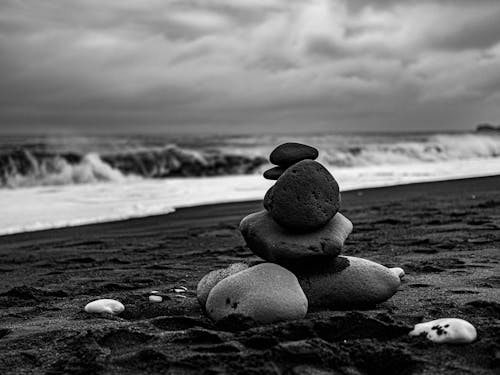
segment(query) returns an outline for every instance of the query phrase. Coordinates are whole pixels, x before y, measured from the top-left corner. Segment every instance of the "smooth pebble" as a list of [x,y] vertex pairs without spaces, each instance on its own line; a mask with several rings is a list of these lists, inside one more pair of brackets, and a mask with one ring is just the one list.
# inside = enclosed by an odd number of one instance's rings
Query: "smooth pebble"
[[403,279],[405,275],[405,273],[403,269],[398,267],[393,267],[395,268],[390,268],[390,271],[393,273],[401,279]]
[[267,323],[304,318],[307,312],[308,301],[295,275],[286,269],[276,264],[270,263],[263,263],[239,272],[220,281],[210,292],[206,304],[206,311],[215,322],[234,314],[245,316],[261,323]]
[[149,301],[152,302],[158,303],[163,301],[163,298],[161,296],[155,295],[150,295],[149,297]]
[[449,343],[453,344],[470,343],[474,341],[477,337],[477,332],[474,326],[470,323],[462,319],[456,318],[443,318],[427,322],[416,324],[413,330],[408,334],[411,336],[418,336],[421,334],[426,333],[426,337],[430,340],[437,343]]
[[209,294],[213,287],[219,282],[225,278],[248,268],[248,265],[245,263],[234,263],[223,269],[218,269],[210,272],[203,277],[199,282],[197,286],[197,298],[199,302],[203,309],[205,309],[205,305]]
[[309,267],[305,270],[294,270],[307,297],[310,305],[334,308],[347,308],[361,306],[370,306],[387,300],[396,293],[401,282],[400,278],[388,268],[382,265],[366,259],[347,256],[339,256],[330,262],[324,261],[317,264],[315,268]]
[[286,168],[281,167],[277,166],[264,171],[263,176],[266,179],[273,180],[277,180],[283,173],[286,169]]
[[270,157],[270,162],[273,164],[286,167],[294,164],[302,160],[309,159],[313,160],[317,158],[319,154],[318,150],[316,148],[303,144],[299,143],[289,142],[290,143],[285,143],[278,146],[271,152]]
[[84,309],[88,313],[103,313],[118,314],[124,311],[125,308],[123,304],[116,300],[112,299],[100,299],[91,302],[86,305]]

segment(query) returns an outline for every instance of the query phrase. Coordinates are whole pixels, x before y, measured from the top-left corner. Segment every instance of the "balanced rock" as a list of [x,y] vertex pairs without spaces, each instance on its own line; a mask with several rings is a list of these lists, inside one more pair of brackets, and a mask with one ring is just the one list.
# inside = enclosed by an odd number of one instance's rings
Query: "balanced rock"
[[297,269],[293,270],[297,276],[311,306],[318,306],[334,308],[348,308],[362,306],[371,306],[386,300],[395,294],[401,282],[400,277],[388,268],[377,263],[361,258],[346,256],[339,256],[327,262],[318,263],[317,267],[309,269]]
[[353,227],[351,222],[339,212],[324,226],[312,232],[299,232],[287,229],[277,224],[266,210],[248,215],[242,219],[239,228],[249,248],[257,255],[270,262],[286,266],[310,260],[319,260],[323,258],[333,258],[339,254],[346,239],[351,232]]
[[263,176],[265,178],[271,180],[276,180],[283,174],[286,169],[287,168],[285,168],[278,166],[277,166],[264,171]]
[[207,299],[210,292],[215,285],[219,282],[227,277],[244,270],[248,268],[248,264],[244,263],[234,263],[225,268],[212,271],[205,275],[199,282],[197,286],[197,298],[199,302],[203,309],[205,309]]
[[451,343],[456,344],[473,342],[477,337],[477,332],[474,326],[470,323],[462,319],[454,318],[444,318],[418,324],[416,324],[413,330],[408,334],[411,336],[418,336],[424,333],[427,338],[432,341],[438,343]]
[[315,160],[319,154],[317,149],[313,147],[299,143],[292,143],[285,143],[278,146],[271,152],[270,157],[270,163],[277,165],[284,167],[288,167],[300,161],[307,159]]
[[234,314],[241,315],[262,323],[266,323],[303,318],[307,314],[308,302],[295,275],[286,269],[276,264],[268,263],[263,263],[234,274],[217,283],[210,292],[206,304],[206,310],[208,314],[215,322]]
[[264,198],[264,206],[276,222],[284,227],[304,232],[317,229],[326,224],[338,211],[340,204],[339,186],[336,181],[326,168],[319,163],[311,160],[303,160],[288,168],[280,177]]

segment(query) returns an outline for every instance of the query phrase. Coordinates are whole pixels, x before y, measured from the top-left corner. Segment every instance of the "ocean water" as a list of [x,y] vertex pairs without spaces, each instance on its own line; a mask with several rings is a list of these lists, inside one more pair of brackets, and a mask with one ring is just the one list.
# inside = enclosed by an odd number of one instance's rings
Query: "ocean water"
[[430,133],[330,134],[288,135],[164,136],[59,136],[1,136],[0,142],[0,234],[5,234],[99,222],[173,212],[177,208],[202,204],[261,199],[273,182],[264,179],[260,174],[270,166],[267,158],[273,147],[284,142],[300,142],[316,146],[320,151],[319,159],[337,179],[342,190],[500,174],[500,133]]

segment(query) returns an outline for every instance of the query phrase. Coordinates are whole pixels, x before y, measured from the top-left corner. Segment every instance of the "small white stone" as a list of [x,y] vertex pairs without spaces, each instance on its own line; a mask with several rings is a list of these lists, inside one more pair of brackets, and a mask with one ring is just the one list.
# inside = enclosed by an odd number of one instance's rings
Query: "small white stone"
[[155,295],[150,295],[149,297],[149,301],[152,302],[153,302],[157,303],[162,302],[163,298],[161,296]]
[[116,300],[110,299],[100,299],[91,302],[86,305],[84,309],[87,313],[103,313],[118,314],[124,311],[125,308],[123,304]]
[[183,293],[187,292],[188,289],[185,287],[183,286],[179,286],[181,287],[177,287],[173,288],[173,291],[176,293]]
[[390,271],[393,273],[401,279],[403,279],[405,275],[405,273],[403,269],[398,267],[393,267],[395,268],[390,268]]
[[477,338],[477,334],[476,330],[472,324],[462,319],[454,318],[444,318],[418,324],[416,324],[413,330],[408,334],[411,336],[418,336],[423,333],[427,333],[426,337],[430,340],[437,343],[452,343],[456,344],[461,343],[468,343],[472,342]]
[[161,292],[154,290],[149,292],[152,294],[158,294]]

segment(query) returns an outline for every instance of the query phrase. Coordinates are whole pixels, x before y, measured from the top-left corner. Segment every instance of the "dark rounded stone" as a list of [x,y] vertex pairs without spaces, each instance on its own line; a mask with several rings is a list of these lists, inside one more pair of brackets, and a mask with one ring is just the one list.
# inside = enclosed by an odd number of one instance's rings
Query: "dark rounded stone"
[[308,159],[313,160],[317,158],[319,154],[317,149],[313,147],[306,145],[298,143],[285,143],[278,146],[271,152],[270,157],[270,163],[277,165],[284,167],[288,167],[300,161]]
[[275,167],[274,167],[267,170],[263,173],[263,177],[270,180],[277,180],[283,173],[283,172],[287,169],[279,166]]
[[312,231],[323,226],[338,212],[340,205],[339,185],[326,168],[316,161],[308,160],[303,160],[288,168],[266,194],[264,201],[264,206],[274,220],[279,224],[287,228],[299,231]]
[[271,202],[270,196],[271,196],[274,185],[269,188],[264,197],[263,204],[264,208],[268,211],[270,210],[270,208],[268,204]]
[[[303,233],[287,229],[277,224],[271,217],[267,211],[262,210],[256,213],[251,214],[242,219],[239,228],[248,246],[253,253],[270,262],[279,264],[294,271],[289,267],[296,267],[300,270],[309,267],[313,264],[322,264],[325,259],[330,259],[339,255],[346,239],[352,230],[352,223],[339,212],[325,226],[313,232]],[[312,268],[317,269],[318,265]]]

